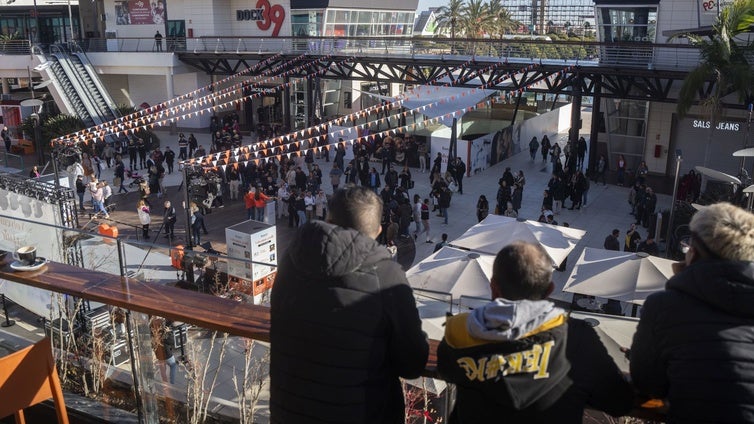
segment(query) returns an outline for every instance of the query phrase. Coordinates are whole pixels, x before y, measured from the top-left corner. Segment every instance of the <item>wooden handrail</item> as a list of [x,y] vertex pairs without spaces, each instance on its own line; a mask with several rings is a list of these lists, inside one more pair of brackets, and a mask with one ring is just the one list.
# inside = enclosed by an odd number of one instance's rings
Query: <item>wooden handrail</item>
[[[249,304],[169,286],[165,286],[55,262],[51,262],[39,270],[30,272],[17,272],[10,268],[11,255],[7,255],[0,265],[0,278],[30,286],[102,303],[150,315],[155,315],[205,328],[265,342],[270,342],[270,311],[268,307]],[[439,342],[431,339],[429,360],[424,376],[436,377],[436,349]]]
[[[160,285],[59,263],[51,262],[39,270],[30,272],[16,272],[9,267],[11,255],[7,255],[0,263],[0,278],[29,286],[82,298],[150,315],[155,315],[205,328],[265,342],[270,342],[270,311],[267,307],[249,304],[169,286]],[[423,376],[428,377],[439,378],[437,371],[437,340],[430,340],[430,352],[428,361]],[[657,410],[642,408],[637,404],[636,408],[631,412],[631,416],[663,421],[665,417],[662,410]]]

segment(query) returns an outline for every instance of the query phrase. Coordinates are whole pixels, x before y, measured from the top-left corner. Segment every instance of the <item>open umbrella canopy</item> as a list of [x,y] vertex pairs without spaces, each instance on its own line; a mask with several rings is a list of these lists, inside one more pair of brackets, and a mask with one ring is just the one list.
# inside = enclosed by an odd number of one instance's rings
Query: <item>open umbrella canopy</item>
[[586,232],[578,229],[556,226],[529,220],[511,218],[497,215],[488,215],[484,220],[470,228],[456,240],[452,241],[451,245],[487,254],[496,255],[503,247],[516,241],[521,241],[540,244],[546,251],[555,266],[561,264],[566,258]]
[[432,290],[452,294],[454,301],[458,299],[461,295],[490,298],[490,281],[494,256],[467,251],[446,246],[408,270],[406,276],[411,286],[415,288]]
[[590,248],[585,248],[574,268],[563,290],[567,292],[571,292],[618,300],[641,305],[649,294],[663,290],[667,281],[673,274],[672,267],[673,261],[640,253],[628,252],[621,252]]
[[709,168],[700,166],[696,166],[695,169],[700,173],[714,180],[722,181],[728,183],[740,185],[741,183],[740,179],[734,176]]

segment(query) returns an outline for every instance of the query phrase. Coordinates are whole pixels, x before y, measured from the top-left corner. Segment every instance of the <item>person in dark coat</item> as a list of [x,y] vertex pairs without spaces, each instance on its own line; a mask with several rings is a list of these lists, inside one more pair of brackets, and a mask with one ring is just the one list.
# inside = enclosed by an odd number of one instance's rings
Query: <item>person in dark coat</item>
[[466,174],[467,170],[466,164],[462,160],[459,156],[455,159],[455,163],[453,176],[457,182],[458,188],[458,193],[463,195],[463,179]]
[[580,169],[583,167],[584,163],[585,156],[587,151],[587,143],[584,137],[580,137],[578,140],[577,147],[578,161],[577,165]]
[[547,135],[544,135],[542,139],[541,146],[542,162],[545,163],[547,162],[547,158],[548,154],[550,151],[551,147],[552,147],[549,139]]
[[647,187],[645,191],[644,197],[643,208],[643,213],[641,218],[641,222],[644,227],[648,228],[655,212],[657,201],[657,197],[651,187]]
[[566,317],[566,312],[545,299],[553,290],[551,261],[541,246],[522,242],[515,242],[501,249],[494,261],[491,280],[492,302],[471,311],[448,318],[443,339],[438,348],[438,370],[443,379],[457,386],[456,404],[448,422],[460,424],[495,423],[581,423],[585,406],[617,416],[623,415],[631,409],[634,392],[610,356],[593,328],[583,321]]
[[696,212],[689,225],[691,232],[690,243],[684,245],[685,259],[674,266],[675,275],[666,283],[665,290],[652,294],[646,299],[630,352],[630,368],[633,383],[640,393],[653,398],[667,399],[668,408],[667,423],[754,423],[754,276],[754,215],[728,203],[717,203]]
[[654,238],[653,234],[650,233],[645,240],[638,244],[637,252],[643,252],[653,256],[658,256],[659,254],[658,246]]
[[428,356],[428,342],[423,332],[413,293],[398,263],[392,260],[386,248],[375,241],[380,231],[382,202],[369,188],[352,186],[335,191],[329,204],[327,222],[314,221],[301,226],[288,250],[281,257],[271,299],[270,423],[310,423],[333,422],[366,423],[403,423],[405,414],[400,378],[416,378],[423,372]]
[[607,236],[604,242],[603,247],[607,250],[620,251],[620,244],[618,238],[620,232],[618,229],[614,229],[611,234]]

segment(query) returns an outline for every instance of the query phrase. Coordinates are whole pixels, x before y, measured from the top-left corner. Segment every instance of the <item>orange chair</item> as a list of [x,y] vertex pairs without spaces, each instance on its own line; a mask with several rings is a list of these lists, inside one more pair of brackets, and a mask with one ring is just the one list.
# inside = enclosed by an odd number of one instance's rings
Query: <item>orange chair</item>
[[52,355],[52,348],[50,338],[45,338],[39,342],[22,350],[0,358],[0,412],[0,418],[15,414],[16,424],[25,424],[23,409],[37,404],[53,397],[59,424],[69,424],[68,417],[58,375]]

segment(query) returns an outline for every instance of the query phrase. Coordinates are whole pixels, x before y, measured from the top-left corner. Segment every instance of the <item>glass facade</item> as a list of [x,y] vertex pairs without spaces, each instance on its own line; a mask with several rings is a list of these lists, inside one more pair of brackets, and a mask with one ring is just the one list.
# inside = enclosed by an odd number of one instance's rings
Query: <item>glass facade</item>
[[309,10],[307,11],[297,10],[292,12],[291,21],[292,19],[292,35],[297,37],[316,36],[322,35],[318,32],[322,28],[323,16],[324,12],[321,10]]
[[634,7],[620,6],[614,6],[612,7],[598,7],[597,22],[600,39],[605,42],[630,42],[651,43],[655,42],[657,22],[657,6],[638,6]]
[[586,24],[587,28],[594,23],[594,0],[508,0],[503,3],[514,21],[520,22],[524,27],[518,29],[543,33],[560,29],[577,32],[582,31]]
[[605,127],[608,137],[608,145],[611,163],[617,163],[619,155],[623,155],[626,161],[627,168],[635,170],[644,157],[646,137],[646,131],[649,107],[649,102],[645,101],[618,99],[607,99],[603,102],[605,114]]
[[319,36],[342,37],[355,37],[359,36],[370,37],[403,37],[413,35],[414,11],[391,12],[372,10],[333,9],[322,10],[292,11],[292,32],[294,36]]
[[[39,16],[35,19],[33,16],[33,11],[24,10],[23,14],[17,13],[15,10],[7,13],[5,11],[0,18],[0,35],[12,36],[16,34],[18,38],[27,39],[31,38],[35,42],[46,44],[50,44],[71,41],[70,27],[71,27],[67,9],[56,11],[46,9],[39,11]],[[72,10],[74,32],[77,33],[79,25],[77,6]]]

